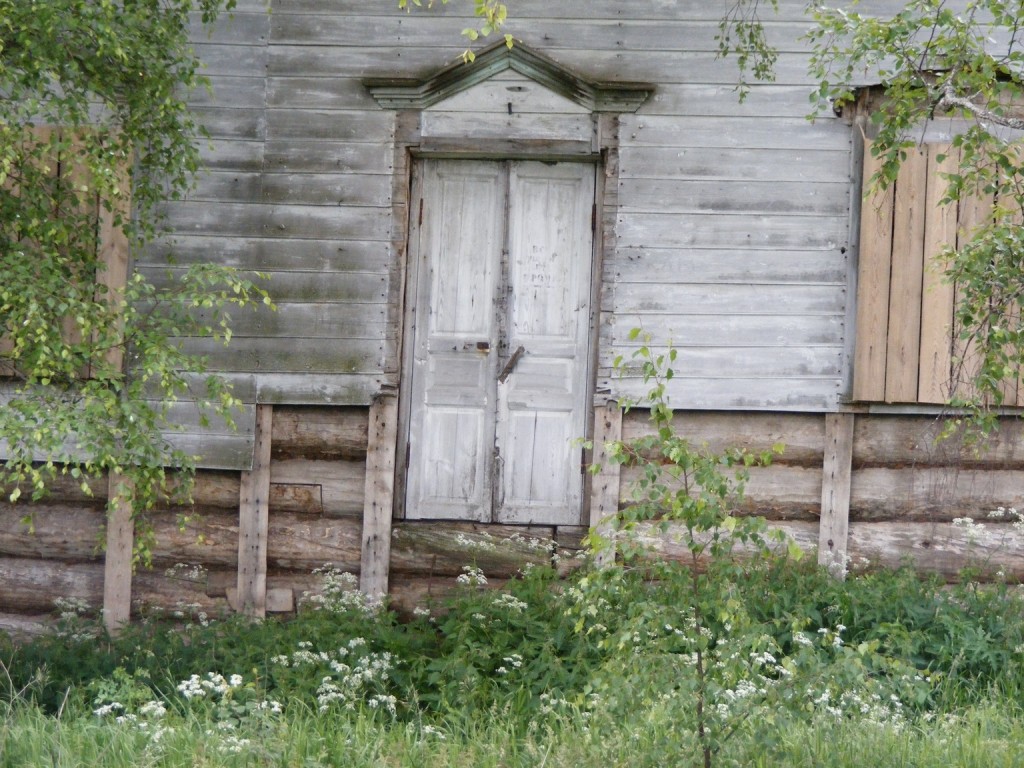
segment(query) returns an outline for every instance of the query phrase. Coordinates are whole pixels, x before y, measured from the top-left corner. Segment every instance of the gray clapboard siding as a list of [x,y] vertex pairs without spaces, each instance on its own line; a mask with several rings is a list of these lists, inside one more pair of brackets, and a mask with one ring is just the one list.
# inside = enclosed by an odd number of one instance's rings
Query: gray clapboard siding
[[189,106],[245,107],[264,106],[265,79],[261,73],[257,76],[235,76],[208,74],[207,77],[210,82],[210,88],[200,87],[192,91],[188,96]]
[[386,343],[376,340],[346,339],[343,343],[329,344],[320,339],[298,338],[245,338],[235,337],[227,348],[215,341],[204,338],[191,338],[179,340],[186,353],[208,356],[210,369],[214,371],[257,373],[264,370],[279,373],[375,373],[381,370],[387,353]]
[[678,179],[686,178],[744,182],[749,181],[793,181],[849,183],[848,153],[830,150],[809,151],[799,150],[754,150],[731,148],[669,147],[637,147],[626,143],[620,151],[620,178]]
[[229,140],[222,137],[199,143],[199,150],[200,160],[204,168],[218,170],[260,172],[264,164],[264,142],[260,140]]
[[849,127],[836,118],[821,119],[811,124],[800,118],[759,117],[753,116],[747,119],[736,118],[729,122],[728,130],[723,130],[721,118],[665,116],[629,115],[622,118],[620,124],[620,136],[628,136],[632,146],[685,147],[730,147],[746,149],[787,149],[849,151],[850,133]]
[[[391,206],[392,180],[386,175],[332,174],[293,174],[267,173],[262,176],[262,198],[264,202],[337,206],[364,206],[384,208]],[[383,259],[378,258],[378,264],[384,264]]]
[[200,13],[190,13],[190,36],[197,44],[210,43],[234,43],[240,45],[248,44],[252,45],[267,41],[270,31],[271,15],[268,2],[261,4],[247,0],[244,9],[241,5],[232,12],[221,14],[213,25],[203,25]]
[[271,76],[267,78],[267,103],[269,108],[362,109],[376,111],[378,106],[359,78],[351,77],[319,77],[314,73],[308,72],[300,75],[283,77]]
[[[676,379],[717,379],[725,373],[740,378],[774,377],[779,378],[791,377],[795,378],[832,377],[838,374],[840,365],[841,345],[806,345],[785,344],[774,346],[681,346],[677,347],[678,356],[674,367]],[[625,362],[628,370],[638,369],[627,358]]]
[[258,172],[216,171],[208,170],[197,175],[195,188],[189,192],[186,199],[190,201],[201,201],[209,203],[226,202],[226,203],[259,202],[263,201],[263,178]]
[[[641,16],[652,19],[695,21],[716,21],[723,11],[718,5],[701,0],[662,0],[646,3],[640,8],[620,0],[588,0],[585,15],[586,19],[617,19],[625,21]],[[342,13],[351,17],[379,17],[391,15],[395,9],[388,3],[371,4],[361,0],[273,0],[274,13]],[[550,19],[579,19],[581,14],[578,6],[570,3],[553,3],[548,0],[517,0],[515,8],[531,18]],[[471,20],[472,14],[457,3],[437,5],[429,11],[412,7],[404,17],[412,19],[426,17],[436,14]],[[806,6],[805,0],[780,0],[778,19],[783,20],[801,20]],[[869,8],[880,0],[865,0],[863,6]]]
[[603,328],[602,343],[613,344],[620,352],[633,350],[641,344],[640,338],[631,343],[628,337],[631,329],[640,328],[651,334],[655,345],[665,346],[670,342],[677,346],[762,347],[783,347],[797,345],[826,345],[836,349],[842,346],[844,335],[843,317],[839,315],[794,316],[763,314],[723,317],[716,315],[647,315],[616,313]]
[[[507,31],[518,39],[543,40],[545,47],[561,49],[619,50],[641,43],[645,50],[717,52],[717,19],[701,21],[675,19],[634,21],[626,26],[617,20],[589,18],[587,24],[581,25],[578,18],[537,18],[535,13],[516,4],[511,12]],[[466,26],[464,22],[439,14],[408,16],[400,13],[388,14],[360,23],[335,12],[293,14],[290,7],[273,13],[272,23],[274,43],[297,44],[313,39],[322,45],[353,46],[391,46],[402,45],[428,48],[446,44]],[[808,22],[778,22],[766,17],[766,30],[770,43],[793,52],[796,40],[808,30]]]
[[193,107],[192,112],[197,122],[205,128],[212,138],[240,140],[261,141],[266,137],[266,121],[263,109],[215,107]]
[[719,181],[706,181],[628,178],[620,180],[618,190],[619,212],[624,213],[739,213],[752,212],[779,215],[799,215],[837,217],[847,215],[849,207],[849,184],[765,181],[727,184]]
[[266,46],[258,46],[247,44],[226,45],[220,42],[210,43],[201,42],[193,46],[202,63],[200,72],[204,75],[251,77],[261,77],[267,65]]
[[720,85],[693,83],[659,83],[657,90],[642,108],[642,115],[649,116],[709,117],[775,117],[805,119],[809,110],[807,85],[792,85],[760,84],[752,90],[742,102],[737,98],[735,85]]
[[251,312],[235,312],[232,317],[232,328],[235,337],[272,338],[290,336],[303,338],[333,340],[356,339],[381,339],[394,337],[396,329],[386,321],[386,304],[331,303],[289,304],[279,303],[276,310],[258,309]]
[[390,210],[381,208],[361,208],[312,206],[283,204],[279,205],[268,205],[260,203],[222,203],[212,206],[204,203],[185,201],[172,201],[160,207],[168,223],[175,231],[244,236],[258,234],[272,238],[350,239],[359,240],[388,240],[390,235]]
[[360,143],[324,140],[281,139],[271,138],[266,143],[265,156],[266,170],[271,171],[298,172],[324,172],[331,171],[341,173],[361,172],[365,173],[388,174],[392,171],[393,151],[387,143]]
[[[259,283],[271,293],[273,301],[285,304],[296,302],[322,303],[383,304],[387,300],[387,275],[367,272],[348,272],[276,271],[266,273],[267,279]],[[176,279],[179,270],[153,266],[138,269],[155,285],[161,288],[171,287]]]
[[811,226],[806,217],[792,217],[740,214],[707,215],[687,214],[638,213],[621,216],[615,228],[619,246],[637,248],[654,243],[661,247],[676,248],[788,248],[810,250],[833,250],[846,245],[848,222],[845,217],[817,217]]
[[291,107],[283,109],[268,109],[266,115],[268,135],[275,139],[319,139],[371,143],[390,143],[394,137],[394,114],[377,110],[368,111],[348,110],[318,110]]
[[[716,378],[690,378],[679,375],[673,379],[669,394],[670,402],[677,408],[797,411],[824,411],[834,408],[839,387],[834,377],[803,377],[762,375],[754,377],[723,376]],[[599,391],[613,391],[617,397],[642,401],[651,387],[637,378],[619,378],[606,368],[600,368],[596,385]]]
[[378,272],[386,275],[390,243],[374,241],[305,239],[301,240],[269,239],[257,237],[224,237],[175,233],[171,236],[152,245],[146,252],[144,264],[164,264],[168,256],[172,255],[176,263],[181,265],[202,263],[214,258],[219,264],[245,269],[257,269],[268,272],[293,270],[298,266],[313,272]]
[[677,248],[617,248],[614,261],[604,262],[605,282],[646,283],[751,283],[760,285],[777,284],[832,284],[840,286],[845,285],[846,257],[837,251],[815,250],[713,249]]
[[[689,284],[681,283],[666,290],[666,286],[649,283],[620,283],[607,291],[614,291],[614,312],[676,315],[681,313],[720,316],[762,314],[767,306],[777,315],[837,315],[843,313],[845,306],[844,288],[824,285]],[[609,311],[613,307],[605,302],[603,307]]]

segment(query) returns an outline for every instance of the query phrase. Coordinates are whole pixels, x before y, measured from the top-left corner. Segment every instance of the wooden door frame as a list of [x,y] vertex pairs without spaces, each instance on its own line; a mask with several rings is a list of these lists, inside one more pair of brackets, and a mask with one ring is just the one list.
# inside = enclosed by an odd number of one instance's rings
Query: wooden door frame
[[[595,165],[595,189],[591,267],[591,283],[587,371],[588,391],[584,393],[586,414],[584,438],[591,438],[593,404],[605,397],[595,391],[597,375],[602,309],[603,259],[608,233],[612,231],[617,210],[618,156],[618,115],[610,113],[596,113],[593,142],[553,142],[545,140],[521,140],[513,142],[489,139],[463,141],[457,146],[420,136],[420,112],[399,111],[396,116],[395,167],[392,200],[393,215],[392,248],[397,257],[391,276],[393,302],[389,311],[396,329],[398,369],[395,373],[399,398],[395,477],[394,519],[404,519],[409,457],[409,434],[412,406],[410,402],[416,316],[416,290],[419,269],[416,239],[419,230],[422,175],[417,169],[423,160],[438,159],[480,160],[502,162],[519,160],[586,163]],[[579,524],[586,525],[589,518],[590,474],[585,473]],[[583,463],[590,462],[588,453]]]

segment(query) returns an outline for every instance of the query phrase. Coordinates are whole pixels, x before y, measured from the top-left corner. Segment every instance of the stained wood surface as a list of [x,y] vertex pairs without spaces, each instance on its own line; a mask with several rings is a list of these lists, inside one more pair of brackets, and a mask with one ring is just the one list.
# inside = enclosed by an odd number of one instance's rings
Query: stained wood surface
[[[610,460],[609,445],[623,439],[623,414],[618,402],[611,401],[603,406],[595,406],[593,437],[593,465],[599,469],[592,477],[591,490],[589,527],[599,535],[609,538],[612,530],[609,524],[609,517],[618,514],[621,479],[621,464]],[[599,554],[598,565],[606,565],[614,560],[614,545],[609,542],[610,548]]]
[[398,403],[396,397],[378,398],[370,408],[361,543],[360,590],[373,599],[387,594],[389,569],[391,564],[392,520],[394,505],[394,485],[398,423]]
[[252,468],[242,472],[239,499],[237,608],[241,612],[251,616],[264,617],[266,612],[266,586],[269,514],[269,496],[271,477],[272,406],[258,405],[256,411],[255,447]]
[[818,563],[829,570],[834,575],[841,578],[846,574],[852,461],[854,440],[854,415],[850,413],[825,414],[825,438],[821,506],[818,542]]
[[106,541],[103,574],[103,622],[108,631],[115,633],[129,621],[132,596],[132,586],[134,539],[134,523],[131,499],[133,489],[129,479],[118,473],[111,473],[109,477],[108,496],[109,500],[106,524]]

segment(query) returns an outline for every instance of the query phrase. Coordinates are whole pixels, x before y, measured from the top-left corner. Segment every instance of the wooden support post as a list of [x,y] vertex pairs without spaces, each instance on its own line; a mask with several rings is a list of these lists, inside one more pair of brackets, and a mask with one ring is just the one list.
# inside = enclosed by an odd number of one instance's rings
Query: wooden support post
[[370,407],[362,535],[360,588],[370,598],[382,598],[387,595],[391,546],[391,528],[393,508],[397,432],[398,426],[398,399],[392,396],[379,396]]
[[130,621],[133,560],[134,528],[131,499],[132,489],[129,481],[119,473],[111,472],[108,477],[108,493],[109,505],[106,530],[106,546],[104,570],[103,613],[104,624],[109,632],[115,633]]
[[[589,526],[602,536],[609,537],[613,529],[609,524],[609,519],[618,512],[620,489],[620,464],[610,461],[606,445],[621,439],[622,427],[622,412],[617,401],[610,401],[604,405],[595,407],[595,420],[593,434],[593,463],[600,468],[597,474],[592,477]],[[599,566],[613,564],[615,556],[614,541],[609,548],[600,552],[596,561]]]
[[844,578],[846,573],[854,426],[854,413],[833,413],[826,414],[821,509],[819,528],[818,563],[839,578]]
[[235,609],[250,616],[263,617],[266,613],[267,541],[268,535],[272,414],[272,405],[256,405],[253,469],[241,472],[239,518],[237,591],[234,603]]

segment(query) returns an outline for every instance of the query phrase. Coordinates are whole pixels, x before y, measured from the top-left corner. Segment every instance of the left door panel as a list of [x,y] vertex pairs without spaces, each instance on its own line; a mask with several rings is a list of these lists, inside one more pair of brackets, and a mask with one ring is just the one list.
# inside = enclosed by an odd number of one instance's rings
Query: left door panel
[[405,515],[410,518],[438,518],[489,521],[493,492],[490,466],[494,443],[496,355],[490,353],[498,347],[495,307],[500,279],[500,253],[492,253],[505,242],[505,194],[507,169],[502,163],[437,161],[423,165],[422,188],[431,192],[422,202],[431,211],[420,220],[416,290],[416,307],[411,401],[417,405],[411,413],[409,441],[417,459],[409,463]]

